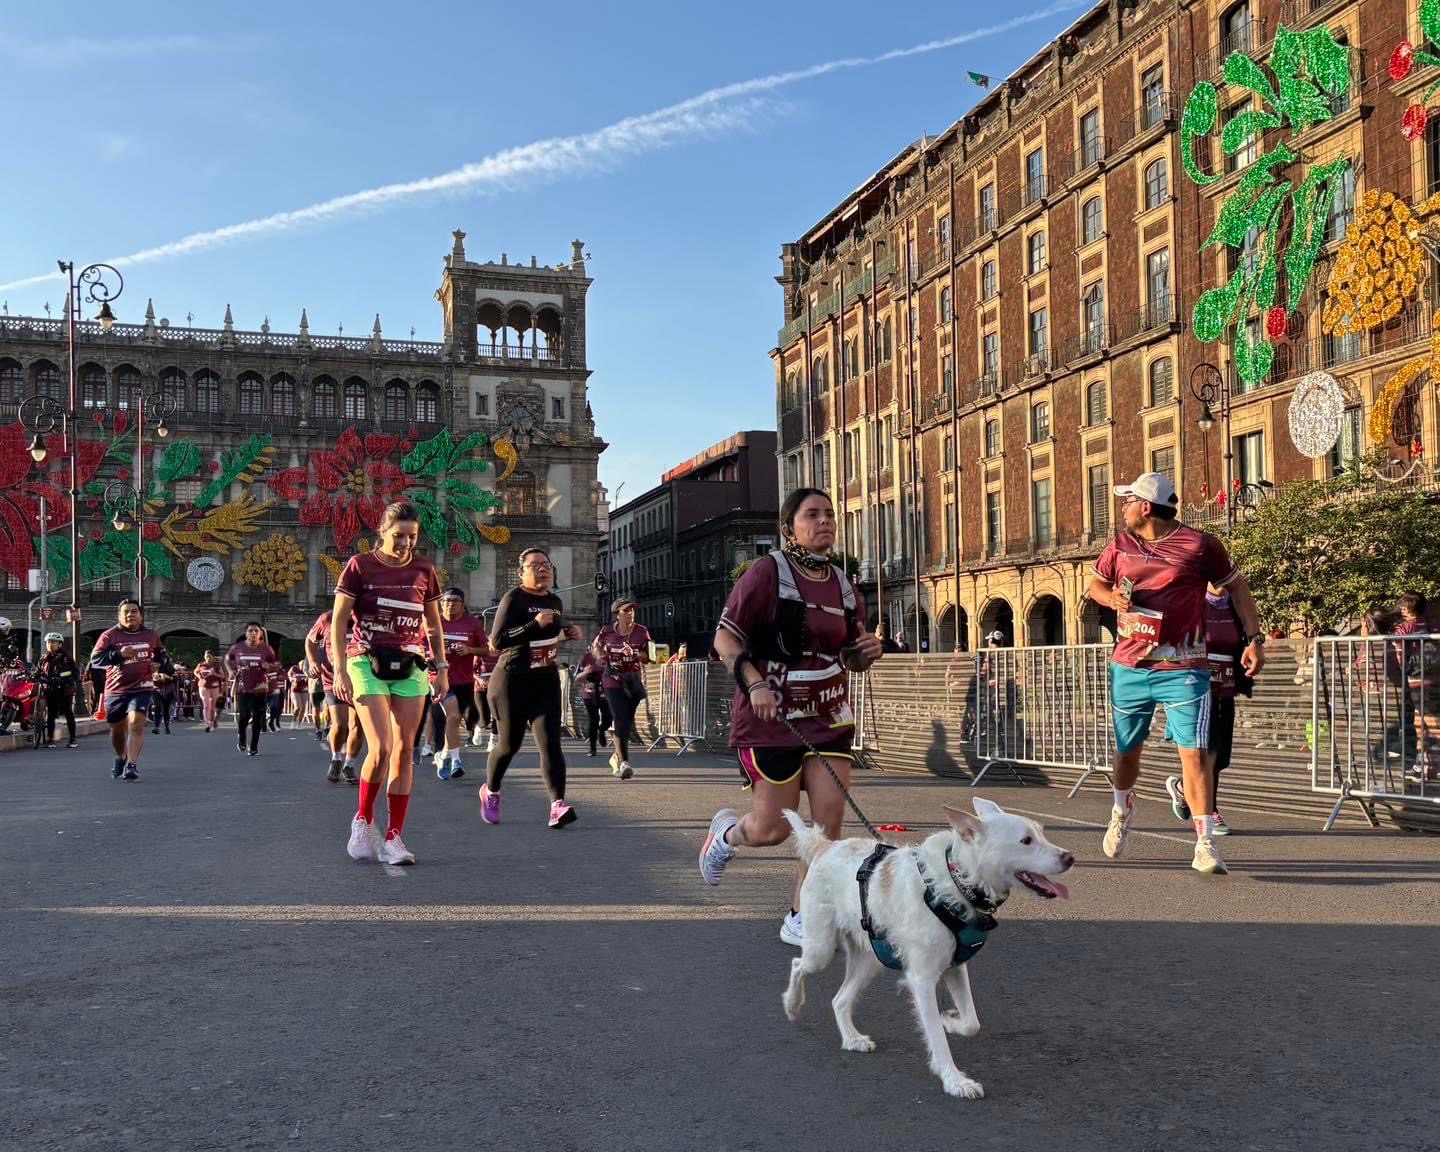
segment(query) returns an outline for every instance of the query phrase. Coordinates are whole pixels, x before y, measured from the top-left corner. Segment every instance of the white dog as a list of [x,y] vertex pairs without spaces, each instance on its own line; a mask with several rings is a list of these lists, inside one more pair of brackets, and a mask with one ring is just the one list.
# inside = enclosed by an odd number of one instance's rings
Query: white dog
[[[1005,900],[1015,882],[1044,899],[1069,898],[1065,886],[1046,878],[1072,868],[1074,856],[1049,842],[1039,824],[1006,812],[990,800],[974,799],[975,814],[944,807],[951,828],[935,833],[919,844],[896,848],[878,862],[868,883],[867,908],[871,928],[902,971],[902,980],[912,997],[929,1053],[929,1065],[950,1095],[972,1098],[983,1096],[983,1087],[956,1067],[945,1033],[974,1036],[980,1028],[964,963],[975,943],[993,923],[985,914]],[[798,856],[810,865],[800,898],[804,942],[802,956],[792,961],[791,978],[782,1000],[787,1017],[794,1022],[804,1002],[804,977],[826,969],[838,945],[844,948],[847,963],[844,980],[832,1003],[845,1051],[873,1051],[875,1043],[855,1027],[852,1012],[859,995],[883,968],[862,921],[861,890],[856,874],[877,849],[875,840],[858,838],[830,842],[819,828],[807,826],[794,811],[784,812],[794,830]],[[940,1013],[937,984],[943,978],[956,1008]],[[958,938],[955,930],[963,919],[966,928]]]

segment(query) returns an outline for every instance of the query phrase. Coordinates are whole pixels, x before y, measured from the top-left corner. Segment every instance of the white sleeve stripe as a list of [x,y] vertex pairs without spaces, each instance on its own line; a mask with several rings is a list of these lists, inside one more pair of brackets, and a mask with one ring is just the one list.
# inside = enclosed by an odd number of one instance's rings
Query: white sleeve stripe
[[748,645],[749,642],[748,637],[737,625],[726,616],[722,614],[717,626],[731,633],[744,643]]

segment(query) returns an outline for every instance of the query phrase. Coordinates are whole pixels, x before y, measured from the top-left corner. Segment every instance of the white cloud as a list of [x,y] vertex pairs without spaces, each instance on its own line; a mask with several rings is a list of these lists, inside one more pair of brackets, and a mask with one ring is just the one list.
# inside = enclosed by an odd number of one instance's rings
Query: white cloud
[[107,159],[117,159],[135,150],[136,142],[132,136],[120,133],[106,133],[101,138],[99,144],[100,155]]
[[48,41],[36,40],[21,40],[0,34],[0,53],[32,64],[56,68],[108,60],[132,59],[153,56],[195,54],[212,50],[216,45],[202,37],[184,34],[146,37],[121,37],[106,39],[71,37]]
[[[528,180],[554,178],[613,165],[621,160],[695,138],[704,138],[748,128],[776,112],[778,106],[764,95],[780,88],[832,73],[940,51],[994,35],[1082,6],[1089,0],[1065,0],[1038,11],[1014,17],[1002,23],[875,56],[845,58],[715,88],[659,110],[627,118],[589,133],[552,138],[505,150],[439,175],[389,184],[324,200],[315,204],[185,236],[177,240],[110,259],[109,264],[131,266],[180,257],[241,241],[291,232],[356,212],[379,210],[399,202],[424,196],[512,188]],[[14,290],[59,278],[55,272],[0,284],[0,291]]]

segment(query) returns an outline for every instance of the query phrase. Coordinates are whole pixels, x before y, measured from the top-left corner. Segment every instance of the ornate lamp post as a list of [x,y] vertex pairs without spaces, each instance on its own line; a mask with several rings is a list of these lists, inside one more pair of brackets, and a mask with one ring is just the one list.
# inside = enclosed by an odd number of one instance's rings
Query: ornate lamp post
[[[1231,431],[1231,405],[1232,397],[1229,379],[1211,363],[1200,363],[1191,373],[1190,390],[1195,399],[1201,403],[1201,410],[1195,424],[1206,436],[1215,423],[1214,406],[1218,405],[1222,426],[1223,444],[1225,508],[1227,525],[1233,525],[1235,516],[1232,486],[1233,457]],[[1209,456],[1207,446],[1206,457],[1207,481]]]
[[143,608],[144,568],[143,545],[143,525],[144,503],[141,491],[121,481],[113,481],[106,486],[103,496],[103,504],[115,530],[121,532],[128,530],[133,522],[136,533],[136,542],[134,567],[135,579],[135,598]]
[[32,396],[20,408],[19,417],[23,425],[33,436],[29,449],[32,459],[39,465],[49,456],[43,438],[60,428],[63,434],[64,450],[70,459],[70,605],[66,613],[72,632],[72,653],[80,660],[79,637],[81,613],[78,604],[79,572],[77,415],[79,408],[77,370],[77,321],[82,303],[100,304],[95,318],[102,330],[108,332],[117,319],[109,304],[123,292],[123,277],[114,267],[103,263],[90,264],[77,273],[73,262],[58,261],[59,270],[68,276],[68,397],[64,404],[48,396]]

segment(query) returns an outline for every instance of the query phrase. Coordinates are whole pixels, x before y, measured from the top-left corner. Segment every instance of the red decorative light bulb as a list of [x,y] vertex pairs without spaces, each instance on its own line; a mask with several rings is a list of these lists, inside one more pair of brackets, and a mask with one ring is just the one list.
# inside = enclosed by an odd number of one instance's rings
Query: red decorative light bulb
[[1399,83],[1409,75],[1413,67],[1415,49],[1409,41],[1403,39],[1394,50],[1389,60],[1388,71],[1392,81]]
[[1418,105],[1411,105],[1406,110],[1402,118],[1402,136],[1408,141],[1416,141],[1423,137],[1428,121],[1428,113],[1425,107]]
[[1268,310],[1265,323],[1267,335],[1272,339],[1280,339],[1287,333],[1288,319],[1284,307],[1277,305]]

